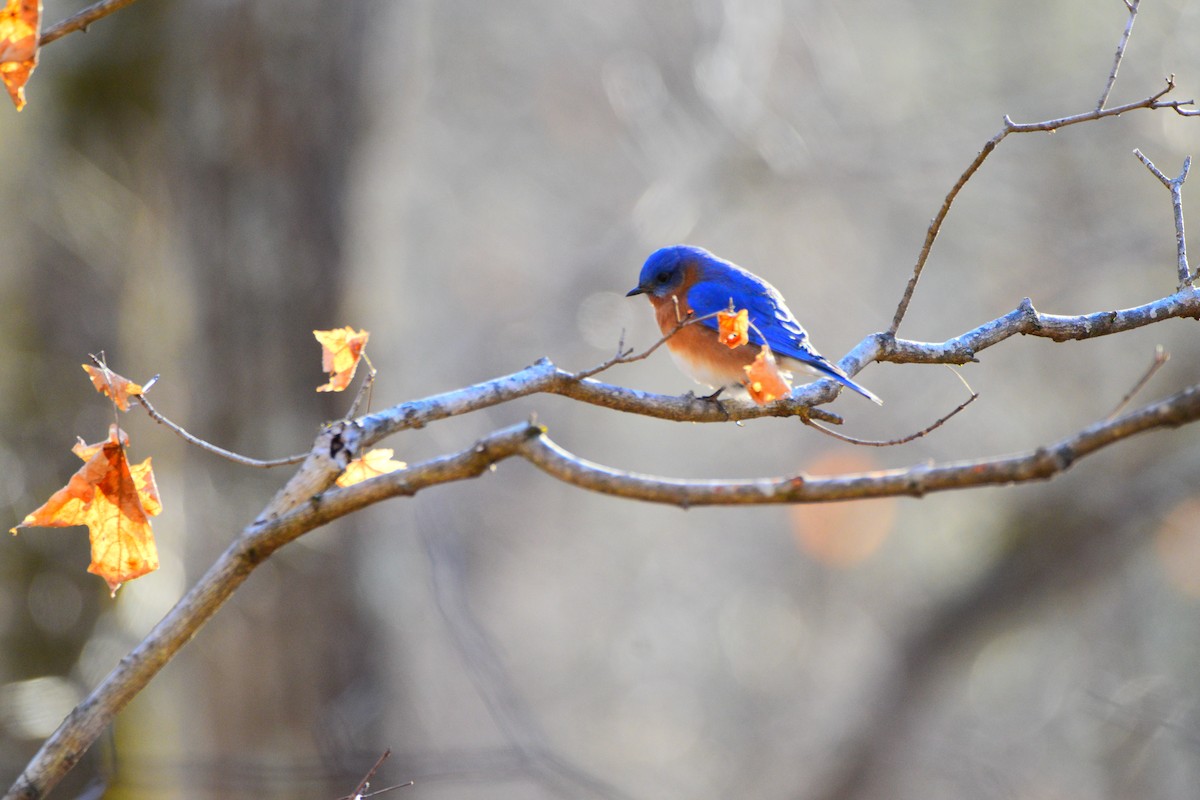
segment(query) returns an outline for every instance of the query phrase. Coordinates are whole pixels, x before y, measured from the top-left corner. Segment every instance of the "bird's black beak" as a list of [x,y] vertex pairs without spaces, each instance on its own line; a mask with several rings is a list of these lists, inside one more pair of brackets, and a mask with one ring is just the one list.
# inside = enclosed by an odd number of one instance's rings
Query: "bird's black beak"
[[629,297],[641,294],[646,293],[646,289],[640,286],[638,286],[626,293],[626,297]]

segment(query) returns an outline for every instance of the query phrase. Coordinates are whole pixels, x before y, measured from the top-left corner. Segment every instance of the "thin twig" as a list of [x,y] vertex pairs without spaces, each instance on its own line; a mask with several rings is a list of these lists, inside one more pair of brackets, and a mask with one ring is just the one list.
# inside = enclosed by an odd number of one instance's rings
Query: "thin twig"
[[374,382],[377,376],[377,372],[364,350],[360,355],[367,368],[367,374],[348,410],[345,416],[346,419],[351,419],[369,411]]
[[1118,71],[1123,58],[1126,47],[1129,40],[1136,17],[1140,0],[1123,0],[1128,12],[1128,19],[1124,30],[1117,47],[1112,67],[1107,82],[1096,107],[1097,111],[1103,109],[1108,100],[1109,96],[1117,78]]
[[1151,364],[1141,377],[1105,419],[1110,420],[1122,413],[1132,400],[1148,383],[1169,359],[1170,355],[1161,344],[1156,346],[1154,357]]
[[1170,179],[1160,170],[1138,148],[1132,152],[1147,168],[1170,192],[1172,199],[1177,248],[1177,270],[1179,278],[1178,289],[1193,288],[1196,276],[1191,272],[1188,261],[1182,200],[1182,188],[1190,169],[1191,157],[1186,156],[1181,171],[1176,178]]
[[1179,106],[1195,104],[1193,100],[1176,100],[1166,101],[1162,99],[1176,88],[1175,77],[1172,73],[1164,78],[1164,87],[1156,93],[1138,101],[1040,122],[1030,123],[1016,123],[1005,116],[1005,124],[1015,133],[1040,132],[1049,132],[1068,126],[1101,119],[1119,116],[1128,112],[1141,109],[1159,110],[1169,108],[1181,113],[1187,113]]
[[44,46],[70,33],[77,31],[85,31],[90,24],[131,4],[136,0],[101,0],[54,25],[44,31],[39,40],[39,47]]
[[1135,148],[1132,152],[1163,185],[1169,188],[1171,182],[1162,171],[1157,168],[1150,159],[1143,154],[1140,150]]
[[363,800],[383,794],[400,788],[404,788],[415,785],[415,781],[408,781],[407,783],[401,784],[397,784],[381,789],[360,794],[354,796],[353,800]]
[[[156,374],[142,388],[140,393],[128,395],[135,401],[139,403],[152,419],[166,426],[186,441],[199,447],[236,463],[251,467],[268,468],[299,463],[307,457],[307,453],[271,460],[263,460],[253,459],[221,448],[195,436],[167,418],[155,409],[145,396],[149,389],[160,379]],[[89,358],[103,373],[109,388],[108,395],[113,403],[114,421],[119,430],[118,405],[112,379],[114,373],[107,367],[104,350],[97,354],[89,354]]]
[[950,412],[924,429],[902,438],[884,441],[860,439],[836,432],[816,423],[806,415],[800,415],[800,419],[807,425],[834,438],[852,445],[874,447],[888,447],[904,444],[925,436],[940,427],[964,409],[979,397],[978,393],[973,393],[970,397]]
[[1005,127],[988,141],[953,186],[944,199],[940,208],[930,224],[913,270],[887,333],[894,336],[906,313],[922,271],[950,208],[959,193],[994,149],[1010,133],[1008,117],[1005,117]]
[[167,418],[157,411],[144,396],[137,395],[133,397],[156,422],[164,425],[186,441],[207,451],[238,464],[259,468],[270,468],[299,463],[305,459],[308,454],[299,454],[278,459],[266,460],[253,459],[221,448],[195,436]]
[[[114,426],[120,431],[120,421],[119,414],[121,410],[121,404],[118,400],[118,393],[112,379],[115,374],[106,364],[106,355],[104,350],[100,350],[98,354],[89,353],[89,359],[103,374],[108,390],[105,394],[109,397],[112,406]],[[129,408],[126,402],[125,409]]]
[[[633,349],[624,349],[624,333],[622,332],[617,351],[613,357],[598,365],[589,369],[580,371],[572,374],[572,379],[579,380],[589,378],[619,364],[626,364],[644,360],[684,328],[716,317],[720,312],[715,312],[699,317],[693,316],[689,313],[683,314],[673,329],[665,334],[646,350],[633,356]],[[681,313],[678,308],[677,299],[677,319]]]
[[352,800],[355,798],[361,797],[362,793],[368,790],[371,780],[382,765],[391,754],[390,748],[387,748],[381,755],[351,793],[338,799],[339,800]]
[[395,785],[374,791],[370,791],[370,782],[385,760],[391,755],[390,747],[380,756],[351,794],[338,798],[338,800],[362,800],[382,794],[396,789],[414,785],[412,781],[402,784]]

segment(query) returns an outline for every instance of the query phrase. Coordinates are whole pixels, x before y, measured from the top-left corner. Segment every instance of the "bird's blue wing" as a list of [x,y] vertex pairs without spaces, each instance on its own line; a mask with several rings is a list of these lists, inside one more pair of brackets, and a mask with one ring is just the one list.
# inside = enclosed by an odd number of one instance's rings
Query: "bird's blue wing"
[[[691,286],[687,294],[688,303],[698,318],[729,308],[732,302],[734,310],[746,309],[752,326],[749,335],[752,344],[763,345],[764,338],[776,355],[793,359],[846,386],[878,404],[883,404],[877,396],[851,379],[841,368],[824,357],[809,344],[806,332],[787,307],[778,291],[768,284],[743,271],[739,270],[717,280],[702,280]],[[717,318],[700,323],[715,330],[720,328]]]
[[[734,310],[747,309],[752,326],[749,335],[752,343],[760,345],[765,340],[776,353],[808,362],[816,355],[807,345],[807,333],[787,308],[777,290],[764,282],[736,273],[729,278],[719,281],[701,281],[692,286],[688,293],[688,302],[698,318],[729,308],[732,300]],[[719,328],[716,318],[700,323],[715,329]]]

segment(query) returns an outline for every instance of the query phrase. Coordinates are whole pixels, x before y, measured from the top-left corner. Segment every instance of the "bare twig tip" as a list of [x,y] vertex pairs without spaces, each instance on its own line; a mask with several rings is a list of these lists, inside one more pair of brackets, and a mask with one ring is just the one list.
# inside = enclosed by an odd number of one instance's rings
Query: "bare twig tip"
[[1130,390],[1126,394],[1105,419],[1112,420],[1125,410],[1136,395],[1148,384],[1151,379],[1165,364],[1169,359],[1171,354],[1160,344],[1156,346],[1152,363]]

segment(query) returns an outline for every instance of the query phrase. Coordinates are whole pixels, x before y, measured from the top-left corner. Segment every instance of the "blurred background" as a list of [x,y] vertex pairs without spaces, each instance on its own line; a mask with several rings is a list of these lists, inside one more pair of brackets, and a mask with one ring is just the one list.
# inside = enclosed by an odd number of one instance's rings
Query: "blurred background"
[[[211,442],[257,458],[301,452],[349,400],[313,392],[324,380],[311,330],[348,324],[370,329],[376,409],[512,372],[544,356],[575,370],[657,337],[648,303],[624,297],[649,251],[680,240],[704,246],[772,280],[830,358],[889,324],[933,213],[1005,114],[1030,122],[1094,109],[1128,15],[1122,2],[714,0],[667,2],[141,2],[44,49],[24,113],[0,110],[0,498],[10,527],[74,473],[73,438],[103,439],[113,412],[78,368],[92,352],[135,381],[161,374],[152,398],[164,414]],[[404,798],[814,798],[1194,798],[1200,774],[1200,426],[1120,443],[1046,484],[817,507],[677,510],[586,494],[512,461],[478,479],[387,503],[303,538],[265,564],[91,749],[54,796],[130,798],[333,798],[347,794],[386,747],[394,752],[373,786],[414,781]],[[1139,305],[1174,291],[1175,248],[1169,195],[1129,152],[1137,146],[1171,176],[1200,141],[1200,120],[1143,111],[1046,135],[1012,136],[994,153],[954,206],[900,334],[940,342],[1012,310],[1027,295],[1041,311],[1070,314]],[[406,433],[386,443],[409,463],[465,447],[477,436],[537,414],[555,440],[584,457],[624,469],[689,478],[825,473],[1009,454],[1057,440],[1110,413],[1164,345],[1173,357],[1138,399],[1148,401],[1200,380],[1195,322],[1171,321],[1125,335],[1071,344],[1012,338],[960,371],[982,399],[931,436],[883,451],[843,445],[787,419],[735,425],[668,424],[540,396]],[[154,522],[163,568],[109,596],[88,565],[85,530],[23,530],[0,553],[0,779],[6,787],[57,724],[172,605],[287,478],[226,463],[184,444],[135,410],[124,418],[134,461],[152,455],[166,511]],[[834,404],[851,436],[892,439],[918,430],[965,399],[960,380],[945,366],[871,365],[858,378],[887,401],[882,410],[849,393]],[[1200,2],[1144,3],[1111,103],[1148,97],[1174,72],[1184,99],[1200,93]],[[605,374],[604,380],[675,395],[695,387],[662,354]],[[83,5],[46,0],[47,24]]]

